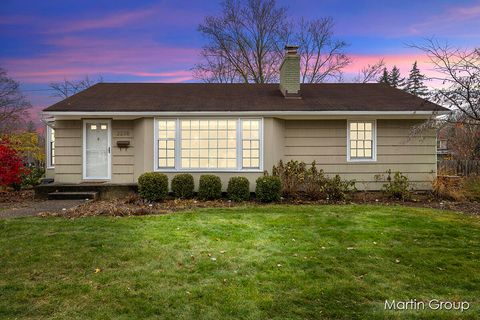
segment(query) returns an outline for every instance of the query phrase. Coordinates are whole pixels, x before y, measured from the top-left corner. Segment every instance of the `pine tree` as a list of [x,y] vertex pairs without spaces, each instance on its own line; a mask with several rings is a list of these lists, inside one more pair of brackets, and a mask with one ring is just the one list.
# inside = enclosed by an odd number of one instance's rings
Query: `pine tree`
[[401,77],[400,70],[394,65],[388,76],[388,80],[390,85],[395,88],[403,89],[405,86],[405,79]]
[[378,83],[390,84],[389,81],[389,74],[386,68],[385,69],[384,67],[382,76],[378,79]]
[[427,97],[428,93],[428,89],[427,89],[426,85],[424,85],[425,76],[424,75],[420,73],[420,71],[417,66],[417,61],[415,61],[410,71],[408,79],[405,88],[405,90],[413,95],[424,98]]

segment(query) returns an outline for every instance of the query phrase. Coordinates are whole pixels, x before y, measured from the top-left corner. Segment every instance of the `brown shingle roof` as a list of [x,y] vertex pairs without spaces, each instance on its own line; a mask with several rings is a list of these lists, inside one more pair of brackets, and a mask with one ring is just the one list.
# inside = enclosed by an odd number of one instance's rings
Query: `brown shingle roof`
[[437,105],[386,85],[382,84],[335,83],[321,84],[301,84],[301,100],[289,99],[284,98],[278,88],[278,84],[216,84],[194,83],[99,83],[77,94],[48,107],[43,111],[71,111],[90,112],[94,111],[113,112],[131,112],[138,111],[151,112],[226,111],[424,111],[447,110]]

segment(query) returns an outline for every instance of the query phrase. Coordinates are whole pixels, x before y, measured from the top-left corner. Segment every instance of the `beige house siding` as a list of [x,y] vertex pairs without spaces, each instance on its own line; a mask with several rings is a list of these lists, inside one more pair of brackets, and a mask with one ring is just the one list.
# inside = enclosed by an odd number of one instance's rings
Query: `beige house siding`
[[[403,172],[420,189],[428,189],[436,172],[436,144],[434,131],[428,132],[422,137],[409,138],[409,128],[423,120],[377,120],[377,162],[347,162],[347,120],[285,120],[267,117],[264,121],[263,169],[270,173],[273,166],[281,159],[287,161],[291,159],[303,161],[309,163],[315,160],[320,168],[330,175],[339,174],[344,178],[357,180],[357,189],[380,189],[383,183],[375,180],[374,176],[384,174],[389,169]],[[112,120],[112,183],[134,183],[142,173],[154,170],[154,117],[131,120]],[[55,124],[56,146],[56,163],[54,173],[55,182],[64,183],[82,183],[82,120],[57,120]],[[197,186],[200,175],[210,173],[220,176],[225,191],[230,177],[239,175],[247,177],[250,181],[253,192],[256,178],[262,175],[262,172],[206,172],[191,172],[195,179]],[[130,147],[126,149],[119,149],[116,141],[130,141]],[[179,172],[166,172],[170,179]],[[49,170],[49,175],[53,175],[53,170]]]
[[[134,122],[131,120],[112,120],[112,183],[133,183],[137,180],[134,179],[134,166],[136,150],[134,136]],[[117,141],[129,141],[130,145],[129,147],[120,149],[117,145]]]
[[436,174],[436,140],[434,131],[429,131],[421,137],[410,138],[409,133],[412,126],[419,124],[421,120],[377,120],[377,162],[347,162],[347,120],[293,120],[285,122],[285,160],[297,160],[309,163],[315,160],[319,166],[329,175],[339,174],[344,178],[357,180],[357,189],[380,189],[384,182],[375,181],[375,175],[385,175],[386,170],[399,171],[405,174],[417,189],[430,189],[432,180]]
[[55,125],[55,182],[64,183],[78,183],[82,181],[82,120],[56,120]]

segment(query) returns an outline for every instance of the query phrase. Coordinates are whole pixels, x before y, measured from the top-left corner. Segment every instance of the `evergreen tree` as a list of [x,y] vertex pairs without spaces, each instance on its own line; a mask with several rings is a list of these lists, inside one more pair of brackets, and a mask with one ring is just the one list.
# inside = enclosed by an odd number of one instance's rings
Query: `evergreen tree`
[[381,77],[379,78],[378,83],[390,84],[389,81],[389,74],[386,68],[384,68],[383,71],[383,73]]
[[424,85],[425,76],[424,75],[420,73],[420,71],[417,66],[417,62],[415,61],[409,74],[405,88],[405,90],[413,95],[424,98],[427,97],[428,93],[428,89],[427,89],[426,85]]
[[402,89],[405,87],[405,79],[401,77],[400,70],[394,65],[388,76],[389,83],[392,87]]

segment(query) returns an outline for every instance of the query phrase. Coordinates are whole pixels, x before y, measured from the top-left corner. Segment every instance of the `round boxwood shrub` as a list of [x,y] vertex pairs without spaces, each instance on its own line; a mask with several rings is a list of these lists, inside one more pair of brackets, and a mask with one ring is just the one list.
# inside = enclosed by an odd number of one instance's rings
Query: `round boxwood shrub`
[[234,201],[245,201],[249,200],[250,196],[249,185],[249,181],[247,178],[238,176],[239,177],[231,177],[229,180],[227,190],[228,195],[229,199],[233,200]]
[[278,176],[261,176],[256,181],[256,187],[255,191],[256,195],[256,198],[263,202],[269,202],[276,201],[280,200],[282,187],[281,181]]
[[210,200],[217,199],[221,197],[221,181],[219,177],[214,175],[201,175],[199,181],[198,198],[205,200]]
[[183,198],[185,199],[192,198],[194,194],[194,179],[192,175],[187,173],[183,173],[185,174],[179,174],[174,176],[171,182],[171,188],[173,193],[176,198]]
[[138,179],[138,192],[141,197],[147,200],[152,201],[160,201],[165,199],[168,193],[168,177],[164,174],[157,172],[149,172],[141,175]]

